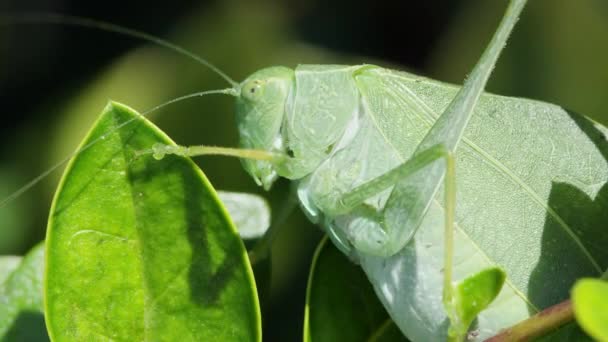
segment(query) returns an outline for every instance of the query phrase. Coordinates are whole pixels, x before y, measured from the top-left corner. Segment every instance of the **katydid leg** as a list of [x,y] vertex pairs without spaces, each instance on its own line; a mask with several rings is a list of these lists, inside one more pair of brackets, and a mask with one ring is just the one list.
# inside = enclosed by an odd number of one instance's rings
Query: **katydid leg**
[[[415,205],[417,192],[407,192],[408,189],[406,185],[424,178],[425,170],[431,167],[438,167],[445,168],[446,163],[452,165],[453,161],[453,155],[444,145],[439,144],[419,153],[409,160],[382,175],[355,188],[342,196],[338,201],[336,211],[354,217],[350,222],[349,239],[355,249],[361,252],[374,255],[385,256],[393,255],[403,248],[412,237],[420,222],[420,218],[399,220],[399,215],[386,215],[401,209],[395,206],[404,204]],[[380,213],[366,207],[364,201],[382,192],[394,185],[394,187],[384,208]],[[446,203],[453,206],[454,200],[447,199]],[[417,211],[424,215],[424,208]],[[446,182],[453,182],[453,179],[446,179]],[[446,185],[446,190],[454,188]],[[453,173],[447,178],[454,178]],[[397,196],[399,200],[393,200]]]
[[168,155],[177,155],[186,157],[190,157],[208,155],[220,155],[241,158],[268,161],[277,162],[286,157],[279,153],[270,152],[263,150],[245,149],[202,145],[190,146],[173,145],[155,144],[151,149],[140,152],[140,154],[152,154],[157,159],[161,159]]

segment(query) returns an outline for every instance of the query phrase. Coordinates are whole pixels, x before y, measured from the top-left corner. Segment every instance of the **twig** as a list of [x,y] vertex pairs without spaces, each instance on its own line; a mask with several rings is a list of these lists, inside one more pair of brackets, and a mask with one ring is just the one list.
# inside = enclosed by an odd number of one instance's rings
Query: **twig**
[[484,341],[486,342],[526,341],[541,336],[573,320],[574,316],[571,302],[569,299],[560,303],[550,307],[523,321],[505,330],[493,337]]

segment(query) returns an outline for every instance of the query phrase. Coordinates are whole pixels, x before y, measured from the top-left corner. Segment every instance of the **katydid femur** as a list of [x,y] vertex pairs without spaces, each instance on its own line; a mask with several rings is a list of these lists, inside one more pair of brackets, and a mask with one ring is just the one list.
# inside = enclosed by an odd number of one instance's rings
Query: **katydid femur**
[[[191,156],[206,154],[218,154],[241,157],[245,169],[258,184],[268,189],[279,176],[298,182],[298,197],[303,208],[313,222],[321,224],[337,247],[355,261],[361,254],[389,257],[403,249],[413,237],[443,180],[446,184],[444,303],[452,324],[450,337],[462,339],[475,315],[484,308],[499,291],[494,291],[471,317],[463,317],[457,307],[459,299],[452,282],[452,235],[455,214],[454,163],[453,154],[499,55],[526,1],[512,0],[503,21],[482,57],[457,95],[421,141],[408,141],[401,127],[395,124],[411,113],[414,107],[407,108],[409,95],[402,92],[402,81],[409,77],[398,72],[371,65],[349,66],[300,65],[296,68],[272,67],[255,72],[239,85],[208,63],[204,62],[227,80],[233,87],[215,92],[237,96],[237,118],[241,149],[209,147],[154,146],[142,153],[150,153],[159,159],[168,154]],[[489,276],[504,279],[499,269],[491,267],[473,275],[470,279]],[[101,25],[105,29],[134,35],[132,31],[120,30],[113,26]],[[134,34],[149,40],[149,36]],[[382,89],[384,95],[379,95],[377,89]]]

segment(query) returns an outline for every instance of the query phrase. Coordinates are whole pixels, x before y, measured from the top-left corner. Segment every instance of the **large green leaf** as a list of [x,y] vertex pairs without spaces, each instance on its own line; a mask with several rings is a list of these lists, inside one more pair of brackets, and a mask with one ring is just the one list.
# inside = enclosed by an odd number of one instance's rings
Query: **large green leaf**
[[360,267],[354,264],[343,255],[325,238],[319,245],[314,256],[309,276],[307,292],[304,328],[304,342],[339,341],[407,341],[388,316],[385,310],[377,299],[371,286]]
[[[585,276],[599,276],[608,265],[608,236],[605,232],[608,197],[608,144],[606,140],[607,129],[581,116],[568,112],[557,106],[536,101],[485,94],[481,97],[456,153],[457,217],[455,243],[455,281],[496,264],[506,271],[507,277],[503,290],[487,310],[483,311],[473,325],[470,337],[482,340],[548,306],[565,300],[576,279]],[[441,304],[443,273],[443,190],[440,190],[412,242],[398,254],[388,259],[361,255],[361,263],[383,303],[400,328],[413,341],[444,340],[447,329],[446,315]],[[408,115],[408,120],[400,123],[413,147],[418,143],[457,92],[457,87],[404,73],[394,73],[386,71],[378,74],[381,85],[374,90],[374,96],[383,97],[389,107],[393,102]]]
[[[44,258],[44,243],[40,243],[27,254],[4,282],[0,282],[0,341],[44,341],[48,340],[43,313],[43,280]],[[2,261],[8,260],[3,257]]]
[[[253,277],[242,242],[230,222],[213,189],[200,170],[189,159],[173,156],[158,161],[149,156],[135,153],[148,149],[155,143],[172,143],[164,134],[132,110],[120,104],[110,103],[83,144],[102,139],[75,157],[70,164],[58,189],[51,212],[47,240],[46,314],[50,334],[55,341],[112,339],[138,341],[145,340],[227,340],[254,341],[260,339],[260,316]],[[119,130],[113,128],[135,117],[134,122]]]

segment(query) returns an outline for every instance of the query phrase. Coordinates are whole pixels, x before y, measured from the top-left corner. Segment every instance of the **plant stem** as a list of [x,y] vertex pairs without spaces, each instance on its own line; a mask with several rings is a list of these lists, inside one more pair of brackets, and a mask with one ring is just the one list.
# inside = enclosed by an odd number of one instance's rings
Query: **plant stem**
[[574,316],[570,299],[550,307],[523,321],[503,331],[497,335],[485,341],[486,342],[524,341],[527,341],[533,338],[542,336],[551,331],[573,320]]

